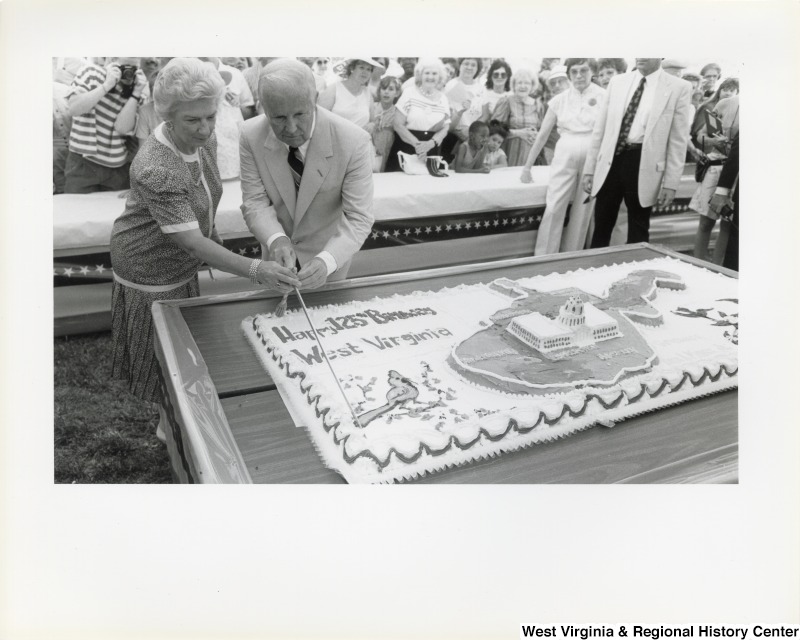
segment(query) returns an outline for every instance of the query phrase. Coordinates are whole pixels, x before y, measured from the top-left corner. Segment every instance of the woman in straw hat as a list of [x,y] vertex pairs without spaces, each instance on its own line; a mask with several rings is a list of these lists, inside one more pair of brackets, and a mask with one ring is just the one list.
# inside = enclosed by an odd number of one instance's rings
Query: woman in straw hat
[[371,133],[371,122],[374,102],[369,87],[370,81],[375,68],[384,69],[383,65],[371,58],[353,58],[348,60],[342,73],[343,77],[342,81],[334,83],[321,92],[318,99],[318,105],[350,121]]

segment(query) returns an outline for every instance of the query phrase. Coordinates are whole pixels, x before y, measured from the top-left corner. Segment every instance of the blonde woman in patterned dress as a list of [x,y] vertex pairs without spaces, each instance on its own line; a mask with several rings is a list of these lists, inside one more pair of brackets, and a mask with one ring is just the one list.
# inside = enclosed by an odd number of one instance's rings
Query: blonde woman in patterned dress
[[[155,301],[199,296],[198,270],[204,263],[223,271],[250,278],[253,282],[269,288],[285,291],[301,284],[293,272],[273,262],[248,259],[224,249],[213,224],[222,189],[216,158],[215,118],[225,91],[225,84],[213,65],[194,58],[174,58],[162,69],[154,86],[155,109],[164,121],[145,142],[131,166],[131,186],[124,213],[114,222],[111,241],[111,257],[114,274],[112,294],[113,376],[126,380],[132,393],[144,401],[159,402],[158,369],[154,351],[151,305]],[[163,440],[166,415],[159,405],[160,420],[157,435]],[[264,244],[267,238],[257,238]]]
[[[511,93],[500,98],[491,117],[507,126],[510,132],[504,146],[508,161],[508,166],[520,166],[524,165],[542,121],[543,113],[542,104],[530,95],[536,86],[537,82],[533,73],[526,69],[520,69],[513,74],[511,81]],[[542,160],[535,163],[541,164]]]

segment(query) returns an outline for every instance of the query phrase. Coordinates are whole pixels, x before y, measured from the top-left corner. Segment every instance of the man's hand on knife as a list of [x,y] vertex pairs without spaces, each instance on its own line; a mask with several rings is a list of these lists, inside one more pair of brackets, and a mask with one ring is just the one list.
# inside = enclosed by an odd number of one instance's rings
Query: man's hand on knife
[[313,289],[322,286],[327,281],[327,268],[323,260],[319,257],[315,257],[303,266],[298,274],[300,281],[300,289]]

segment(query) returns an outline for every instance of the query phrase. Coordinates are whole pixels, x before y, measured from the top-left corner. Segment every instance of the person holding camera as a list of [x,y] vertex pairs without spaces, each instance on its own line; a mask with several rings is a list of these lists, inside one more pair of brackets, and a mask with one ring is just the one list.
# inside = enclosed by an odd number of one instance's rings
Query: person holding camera
[[113,58],[103,67],[93,62],[83,66],[74,79],[67,95],[69,110],[73,118],[65,170],[65,193],[88,193],[111,190],[121,190],[129,188],[129,169],[131,160],[126,137],[133,135],[138,111],[148,79],[139,67],[139,58]]

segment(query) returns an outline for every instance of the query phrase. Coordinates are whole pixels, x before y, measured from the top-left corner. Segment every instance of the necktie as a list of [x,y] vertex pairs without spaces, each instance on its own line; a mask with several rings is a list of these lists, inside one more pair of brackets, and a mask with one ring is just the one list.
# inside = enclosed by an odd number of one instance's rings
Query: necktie
[[304,167],[303,161],[301,160],[298,148],[293,147],[289,147],[289,151],[287,160],[294,182],[297,191],[299,191],[301,181]]
[[621,153],[625,145],[645,87],[646,79],[643,77],[639,85],[635,91],[627,108],[622,120],[621,127],[615,151],[615,155]]

